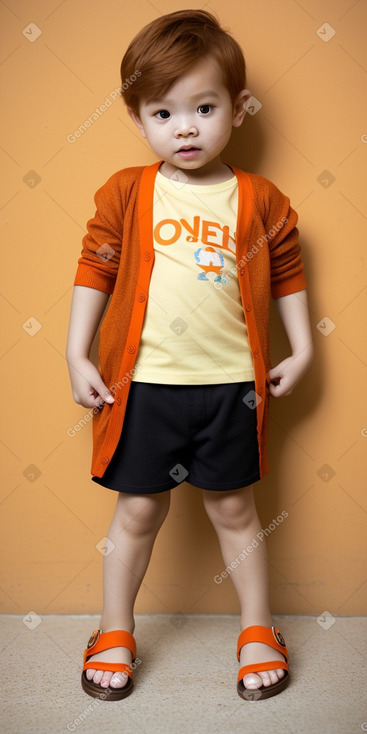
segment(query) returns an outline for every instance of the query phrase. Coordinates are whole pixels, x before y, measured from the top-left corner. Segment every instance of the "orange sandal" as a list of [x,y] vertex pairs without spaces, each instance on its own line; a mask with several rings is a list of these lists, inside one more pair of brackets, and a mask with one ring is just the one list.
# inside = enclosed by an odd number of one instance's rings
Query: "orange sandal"
[[[289,656],[284,639],[277,627],[267,627],[260,625],[255,625],[245,628],[239,635],[237,647],[237,658],[240,662],[240,653],[242,646],[250,642],[260,642],[268,645],[282,654],[286,661],[273,661],[262,663],[246,665],[240,668],[237,681],[237,691],[241,698],[245,700],[259,700],[271,697],[279,693],[285,689],[289,683],[288,660]],[[258,688],[246,688],[243,683],[243,678],[246,674],[272,670],[281,668],[286,671],[284,676],[276,683]]]
[[[104,700],[110,700],[115,701],[126,697],[132,692],[133,686],[133,669],[129,664],[123,663],[106,663],[99,661],[86,662],[90,656],[114,647],[122,646],[128,648],[132,654],[132,662],[134,662],[136,657],[136,643],[132,634],[123,630],[112,631],[104,633],[99,629],[93,632],[88,642],[87,647],[84,652],[84,666],[82,671],[81,682],[84,691],[90,696]],[[105,688],[87,679],[85,671],[88,669],[102,670],[127,673],[129,677],[125,686],[121,688],[113,688],[109,686]]]

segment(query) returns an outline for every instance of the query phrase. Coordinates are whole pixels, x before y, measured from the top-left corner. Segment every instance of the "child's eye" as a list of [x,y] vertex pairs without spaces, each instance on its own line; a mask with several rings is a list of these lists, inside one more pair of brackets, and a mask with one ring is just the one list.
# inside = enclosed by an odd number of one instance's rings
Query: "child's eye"
[[206,105],[200,105],[198,108],[198,110],[202,110],[204,111],[203,114],[207,114],[208,111],[210,111],[210,109],[208,109],[212,107],[212,105],[204,104]]
[[[153,114],[156,118],[158,115],[158,119],[167,119],[171,116],[168,110],[162,109]],[[198,107],[198,111],[202,114],[204,115],[208,114],[211,110],[213,106],[212,105],[204,104],[206,105],[201,105]]]
[[156,113],[154,114],[156,115],[154,116],[163,114],[164,116],[165,117],[160,117],[157,119],[169,119],[167,118],[171,115],[170,114],[167,110],[162,109],[164,110],[160,110]]

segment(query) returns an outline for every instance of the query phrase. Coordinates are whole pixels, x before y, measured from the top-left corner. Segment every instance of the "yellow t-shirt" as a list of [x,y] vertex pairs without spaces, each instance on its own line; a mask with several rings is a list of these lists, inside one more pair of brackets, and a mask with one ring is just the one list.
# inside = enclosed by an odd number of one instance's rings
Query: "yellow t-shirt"
[[137,358],[138,370],[132,380],[142,382],[176,384],[206,384],[227,383],[254,380],[254,372],[237,276],[235,247],[238,200],[238,185],[236,175],[224,182],[213,185],[194,185],[168,178],[158,171],[155,182],[153,219],[155,259],[150,282],[148,299]]

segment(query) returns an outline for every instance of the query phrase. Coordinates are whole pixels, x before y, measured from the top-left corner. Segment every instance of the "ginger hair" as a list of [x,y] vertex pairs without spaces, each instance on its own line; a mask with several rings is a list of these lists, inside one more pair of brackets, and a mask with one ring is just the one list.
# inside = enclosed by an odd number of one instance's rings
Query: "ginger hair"
[[233,104],[240,91],[246,87],[246,67],[243,52],[238,43],[210,12],[194,9],[177,11],[159,17],[142,28],[130,43],[123,57],[120,70],[122,83],[121,96],[125,104],[138,115],[141,101],[148,101],[164,96],[172,85],[194,64],[204,57],[212,57],[217,61],[222,73],[224,85],[228,90]]

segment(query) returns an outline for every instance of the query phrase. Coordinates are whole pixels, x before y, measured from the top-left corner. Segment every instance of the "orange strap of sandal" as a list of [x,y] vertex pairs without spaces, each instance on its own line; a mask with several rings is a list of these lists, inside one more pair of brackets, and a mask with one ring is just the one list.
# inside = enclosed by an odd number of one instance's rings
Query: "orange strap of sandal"
[[[107,650],[114,647],[126,647],[132,652],[132,662],[134,662],[136,657],[136,643],[132,634],[124,630],[117,630],[104,633],[99,630],[95,630],[92,634],[85,649],[83,658],[84,666],[91,668],[95,667],[95,662],[94,665],[87,663],[87,659],[94,654]],[[102,666],[114,665],[114,668],[102,668],[107,670],[121,670],[121,665],[125,665],[130,668],[129,664],[115,663],[111,664],[98,662],[98,666],[101,670]]]
[[288,663],[281,661],[273,661],[275,660],[263,663],[258,663],[242,666],[239,671],[237,681],[238,683],[246,674],[251,673],[255,673],[260,671],[264,671],[275,670],[281,668],[288,671]]
[[[265,643],[282,654],[287,662],[289,657],[287,648],[283,637],[278,628],[274,626],[270,627],[266,627],[261,625],[255,625],[245,628],[239,635],[237,646],[237,659],[240,660],[240,651],[244,644],[251,642],[256,642]],[[280,661],[279,667],[284,667]],[[277,665],[279,661],[275,661]],[[274,662],[271,664],[274,666]]]

